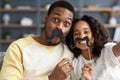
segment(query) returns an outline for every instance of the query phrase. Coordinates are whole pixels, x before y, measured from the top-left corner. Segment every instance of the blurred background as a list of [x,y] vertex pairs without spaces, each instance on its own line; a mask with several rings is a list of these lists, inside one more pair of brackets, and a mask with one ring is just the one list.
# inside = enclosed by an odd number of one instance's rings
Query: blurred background
[[[51,4],[52,3],[58,0],[0,0],[0,52],[5,52],[8,47],[10,44],[10,43],[19,38],[28,36],[30,34],[35,34],[40,35],[43,29],[43,20],[45,13],[46,15],[47,10]],[[104,25],[108,30],[110,34],[111,40],[118,41],[120,41],[120,36],[119,38],[120,32],[120,0],[65,0],[71,3],[74,7],[76,12],[75,15],[75,17],[81,17],[85,14],[89,15],[94,17],[104,24]]]

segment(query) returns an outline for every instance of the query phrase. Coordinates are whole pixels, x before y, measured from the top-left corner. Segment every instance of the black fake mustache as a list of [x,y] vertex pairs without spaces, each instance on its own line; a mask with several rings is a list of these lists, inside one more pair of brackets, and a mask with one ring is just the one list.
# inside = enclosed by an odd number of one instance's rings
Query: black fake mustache
[[76,43],[79,41],[86,40],[88,48],[89,46],[90,48],[91,44],[88,37],[86,36],[83,38],[76,37],[74,41],[74,45],[69,46],[73,49],[76,47]]
[[55,37],[59,37],[61,41],[61,42],[65,44],[65,39],[61,30],[56,29],[54,30],[53,30],[49,38],[49,42],[51,42]]

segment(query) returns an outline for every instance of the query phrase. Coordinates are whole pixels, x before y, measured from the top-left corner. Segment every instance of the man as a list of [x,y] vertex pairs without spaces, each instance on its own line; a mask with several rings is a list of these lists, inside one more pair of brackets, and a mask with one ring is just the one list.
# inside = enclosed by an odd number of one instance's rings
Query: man
[[[9,47],[7,50],[6,55],[5,55],[3,64],[0,76],[0,80],[66,80],[70,74],[73,69],[72,65],[70,62],[72,58],[72,54],[71,53],[66,46],[61,42],[65,42],[63,38],[67,35],[70,30],[74,16],[74,10],[71,4],[65,1],[58,1],[54,3],[53,3],[49,9],[48,12],[45,17],[45,29],[43,33],[39,36],[31,35],[26,38],[23,38],[13,42]],[[56,35],[55,34],[58,34],[55,36],[52,39],[51,37],[52,35]],[[58,31],[60,34],[61,32],[60,36],[62,36],[62,38],[59,37]],[[57,33],[53,33],[56,32],[57,32]]]

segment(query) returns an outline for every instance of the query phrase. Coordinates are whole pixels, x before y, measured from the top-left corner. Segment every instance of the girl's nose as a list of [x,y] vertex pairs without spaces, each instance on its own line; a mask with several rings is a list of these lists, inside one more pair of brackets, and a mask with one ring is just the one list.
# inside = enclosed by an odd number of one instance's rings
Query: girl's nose
[[82,32],[81,34],[80,32],[79,37],[83,39],[85,36]]

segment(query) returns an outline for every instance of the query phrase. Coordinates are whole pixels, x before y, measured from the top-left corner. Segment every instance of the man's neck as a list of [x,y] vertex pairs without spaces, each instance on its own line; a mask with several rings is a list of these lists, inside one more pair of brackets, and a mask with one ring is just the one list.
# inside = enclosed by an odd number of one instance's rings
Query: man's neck
[[48,43],[48,39],[46,38],[45,33],[42,33],[40,36],[36,36],[34,39],[39,43],[45,45],[50,45]]

